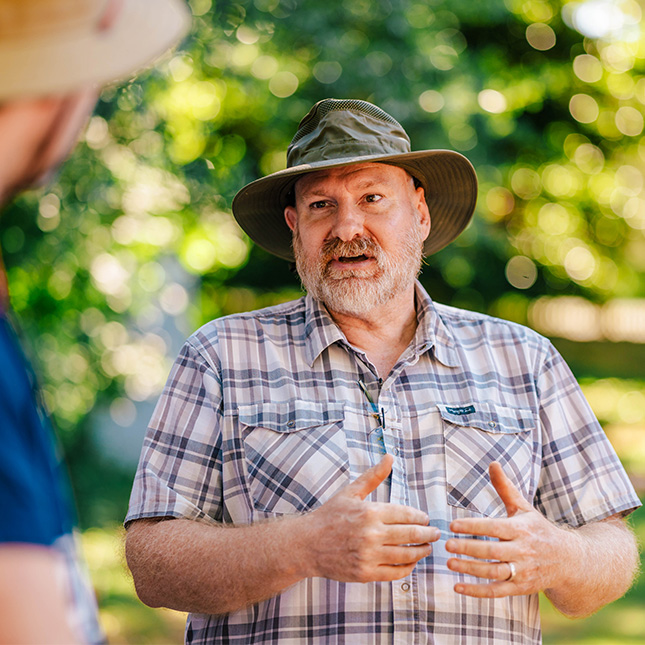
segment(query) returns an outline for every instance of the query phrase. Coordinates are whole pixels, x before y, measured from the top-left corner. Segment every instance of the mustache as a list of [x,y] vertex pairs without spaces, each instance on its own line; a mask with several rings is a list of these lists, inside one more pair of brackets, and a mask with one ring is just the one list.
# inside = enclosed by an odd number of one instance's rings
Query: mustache
[[321,249],[321,259],[325,262],[332,260],[336,256],[348,256],[369,255],[379,260],[382,254],[382,249],[375,241],[368,237],[359,237],[348,241],[344,241],[338,238],[335,238],[325,241]]

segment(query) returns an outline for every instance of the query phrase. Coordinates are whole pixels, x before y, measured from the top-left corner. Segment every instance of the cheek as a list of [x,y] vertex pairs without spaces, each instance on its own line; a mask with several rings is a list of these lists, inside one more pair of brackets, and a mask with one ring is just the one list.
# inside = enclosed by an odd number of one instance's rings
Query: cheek
[[300,239],[301,245],[306,254],[310,254],[319,250],[327,238],[327,234],[328,230],[320,224],[316,223],[310,223],[304,224],[300,223],[296,229],[296,233]]

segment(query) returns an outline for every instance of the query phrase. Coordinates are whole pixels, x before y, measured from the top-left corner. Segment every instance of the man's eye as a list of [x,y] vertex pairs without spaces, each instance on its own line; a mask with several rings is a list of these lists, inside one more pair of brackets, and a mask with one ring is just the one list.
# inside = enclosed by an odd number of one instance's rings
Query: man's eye
[[320,209],[324,208],[327,204],[327,202],[323,200],[319,201],[317,201],[313,202],[310,206],[310,208],[315,209]]
[[374,203],[380,201],[382,198],[382,196],[377,194],[370,194],[365,197],[365,200],[369,203]]

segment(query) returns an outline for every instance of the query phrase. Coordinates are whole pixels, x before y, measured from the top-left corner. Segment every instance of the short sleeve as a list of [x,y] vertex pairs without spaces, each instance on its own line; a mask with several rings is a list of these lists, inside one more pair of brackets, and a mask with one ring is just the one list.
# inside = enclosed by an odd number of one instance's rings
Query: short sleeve
[[152,417],[144,442],[134,482],[125,524],[137,519],[160,517],[168,517],[220,522],[222,514],[221,480],[222,476],[220,423],[221,417],[221,380],[210,362],[206,361],[196,348],[187,341],[175,362]]
[[64,468],[59,458],[53,430],[43,410],[39,408],[35,378],[20,348],[16,337],[7,320],[0,316],[0,433],[0,513],[2,517],[0,524],[0,542],[14,542],[50,545],[57,539],[72,529],[72,508],[69,488],[66,484]]
[[544,515],[553,521],[576,527],[617,514],[625,515],[639,507],[640,502],[619,459],[591,409],[570,369],[554,347],[549,342],[544,360],[539,370],[537,385],[540,402],[540,419],[543,443],[542,466],[535,504]]

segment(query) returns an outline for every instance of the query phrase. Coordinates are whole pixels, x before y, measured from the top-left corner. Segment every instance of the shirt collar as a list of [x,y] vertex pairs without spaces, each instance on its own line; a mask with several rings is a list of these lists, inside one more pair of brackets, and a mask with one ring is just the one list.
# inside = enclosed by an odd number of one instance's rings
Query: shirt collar
[[319,301],[307,294],[305,298],[305,352],[307,363],[311,367],[320,354],[328,347],[334,343],[339,341],[346,342],[345,336],[330,316],[325,306]]
[[418,280],[415,287],[418,326],[412,344],[412,349],[417,356],[431,349],[436,359],[446,366],[455,367],[460,364],[453,335],[443,321],[429,295]]
[[[411,350],[418,355],[432,349],[436,359],[446,366],[459,366],[459,361],[455,346],[454,337],[446,326],[438,313],[432,300],[421,284],[417,281],[415,286],[418,326],[412,343]],[[336,342],[347,343],[345,336],[333,320],[324,305],[307,293],[305,300],[305,334],[306,338],[305,347],[306,359],[310,367],[325,349]]]

